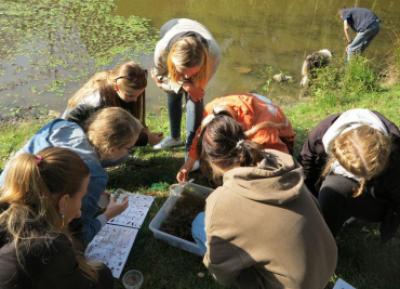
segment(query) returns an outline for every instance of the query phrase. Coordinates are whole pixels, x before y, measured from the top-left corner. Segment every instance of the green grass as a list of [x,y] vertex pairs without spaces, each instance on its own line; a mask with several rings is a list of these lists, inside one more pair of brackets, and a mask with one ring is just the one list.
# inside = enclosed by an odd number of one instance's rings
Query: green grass
[[[144,288],[174,288],[178,289],[197,288],[224,288],[214,282],[207,273],[203,279],[197,276],[197,272],[207,272],[201,264],[201,259],[190,254],[168,246],[164,243],[153,238],[148,228],[148,223],[154,216],[167,196],[167,188],[155,193],[150,184],[171,184],[175,182],[175,173],[183,161],[183,149],[160,152],[155,152],[150,149],[142,150],[135,153],[136,159],[128,163],[126,168],[120,167],[121,171],[130,170],[127,174],[111,173],[111,186],[125,186],[132,189],[139,187],[142,192],[158,196],[140,233],[130,256],[125,270],[135,268],[144,272],[145,278]],[[400,276],[398,272],[400,265],[400,234],[386,244],[381,245],[376,225],[357,223],[346,228],[338,238],[339,260],[335,278],[341,277],[357,288],[374,289],[396,289],[400,283]],[[361,107],[377,110],[399,125],[400,117],[398,113],[400,105],[400,86],[384,91],[365,92],[359,96],[359,100],[335,105],[321,104],[321,99],[313,98],[304,100],[297,104],[285,107],[285,111],[296,129],[297,135],[296,150],[298,151],[309,130],[325,117],[330,114],[352,108]],[[156,130],[167,123],[163,117],[150,122],[150,126]],[[333,281],[327,287],[333,288]],[[117,288],[123,288],[118,283]]]
[[[181,289],[198,288],[223,288],[213,281],[202,264],[201,258],[172,247],[154,238],[148,228],[149,223],[167,198],[169,185],[175,183],[175,174],[183,162],[184,148],[161,151],[153,151],[150,147],[137,149],[132,157],[124,164],[109,170],[110,175],[109,190],[119,187],[154,196],[155,200],[143,226],[138,235],[124,271],[135,268],[143,272],[145,281],[142,289],[160,289],[167,288]],[[332,288],[334,279],[341,277],[357,288],[370,289],[396,289],[400,283],[400,234],[384,245],[380,243],[377,225],[357,223],[344,228],[337,240],[339,251],[339,259],[336,274],[327,288]],[[385,90],[381,89],[376,78],[368,88],[358,86],[356,80],[355,84],[339,73],[336,81],[341,84],[334,86],[328,83],[315,85],[320,89],[310,97],[284,108],[297,131],[296,151],[298,151],[309,130],[327,115],[357,107],[369,108],[381,112],[395,123],[400,126],[400,85]],[[13,151],[21,147],[28,137],[36,131],[40,123],[25,122],[8,124],[0,127],[0,155],[2,162]],[[152,130],[168,133],[168,122],[165,109],[158,115],[149,115],[148,124]],[[351,87],[359,90],[348,100],[342,93]],[[369,76],[364,70],[354,69],[353,73]],[[204,184],[204,180],[198,174],[192,175]],[[116,288],[123,288],[120,282],[116,279]],[[199,272],[206,273],[204,278],[198,277]],[[359,79],[362,83],[365,79]]]
[[34,122],[31,120],[27,120],[19,122],[7,123],[0,125],[0,167],[3,167],[9,156],[22,146],[29,138],[33,133],[37,131],[44,122],[45,120],[41,119]]

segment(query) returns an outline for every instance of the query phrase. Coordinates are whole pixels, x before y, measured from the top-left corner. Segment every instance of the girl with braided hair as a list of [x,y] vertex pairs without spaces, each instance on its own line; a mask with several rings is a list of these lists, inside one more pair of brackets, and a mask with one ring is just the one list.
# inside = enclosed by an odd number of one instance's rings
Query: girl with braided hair
[[352,109],[341,114],[329,117],[321,122],[310,134],[304,144],[300,156],[300,161],[304,167],[306,183],[318,198],[325,219],[333,234],[336,235],[346,220],[352,217],[358,218],[365,221],[381,223],[381,235],[382,241],[386,241],[394,235],[400,221],[400,184],[398,176],[400,172],[400,132],[396,126],[380,114],[366,109]]

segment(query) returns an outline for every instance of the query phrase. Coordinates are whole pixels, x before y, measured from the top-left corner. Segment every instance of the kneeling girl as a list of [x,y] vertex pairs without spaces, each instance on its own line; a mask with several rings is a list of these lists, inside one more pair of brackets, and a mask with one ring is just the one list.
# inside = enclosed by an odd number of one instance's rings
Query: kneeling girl
[[202,235],[203,227],[197,227],[201,222],[201,214],[195,219],[193,229],[194,237],[199,243],[206,242],[206,249],[203,262],[218,282],[227,285],[234,285],[238,288],[294,288],[323,289],[336,268],[337,252],[335,241],[323,219],[316,202],[303,183],[302,169],[294,160],[291,155],[274,150],[261,150],[258,145],[246,139],[243,129],[235,120],[226,116],[216,116],[205,128],[201,137],[202,156],[209,164],[215,176],[223,176],[223,184],[214,191],[206,200],[205,219],[206,236]]

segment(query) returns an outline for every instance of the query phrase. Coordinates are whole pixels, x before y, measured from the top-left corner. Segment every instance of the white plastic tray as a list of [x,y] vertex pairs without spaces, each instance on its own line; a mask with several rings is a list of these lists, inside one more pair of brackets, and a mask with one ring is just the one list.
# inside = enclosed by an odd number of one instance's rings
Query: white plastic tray
[[184,188],[189,188],[191,194],[205,199],[214,189],[191,183],[187,183],[183,186],[184,185],[175,184],[170,186],[170,195],[152,220],[149,225],[149,229],[153,232],[154,237],[163,241],[174,247],[184,250],[197,255],[202,256],[202,252],[195,242],[193,242],[183,239],[160,230],[162,224],[168,217],[182,193]]

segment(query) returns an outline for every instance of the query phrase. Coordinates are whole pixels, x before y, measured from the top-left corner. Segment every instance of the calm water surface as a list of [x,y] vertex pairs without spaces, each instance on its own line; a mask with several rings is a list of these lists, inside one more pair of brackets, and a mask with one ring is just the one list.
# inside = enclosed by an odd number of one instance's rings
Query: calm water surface
[[[269,88],[269,95],[278,102],[296,101],[299,90],[298,86],[302,61],[307,54],[323,48],[328,48],[334,51],[336,57],[344,57],[344,40],[342,24],[337,14],[339,7],[356,5],[373,9],[383,22],[380,33],[367,50],[366,55],[378,65],[382,63],[399,33],[400,21],[400,2],[396,0],[370,0],[358,1],[322,0],[207,0],[198,1],[168,0],[121,0],[116,2],[111,11],[98,9],[121,22],[117,25],[104,25],[101,19],[97,21],[95,9],[87,20],[59,21],[57,17],[46,35],[46,25],[41,26],[42,33],[40,37],[33,33],[24,38],[24,27],[20,36],[0,29],[2,40],[0,44],[0,99],[3,109],[18,105],[30,105],[34,104],[47,105],[50,109],[62,110],[71,94],[97,70],[114,65],[123,60],[118,51],[120,45],[100,45],[96,39],[109,36],[117,42],[130,30],[122,26],[123,20],[133,15],[150,19],[150,24],[156,31],[167,20],[177,17],[185,17],[195,19],[206,25],[218,41],[222,49],[222,60],[217,73],[207,89],[207,99],[231,92],[258,90],[264,85],[267,75],[282,72],[293,77],[293,82],[288,84],[272,84]],[[150,79],[148,91],[148,102],[150,111],[157,111],[165,102],[165,95],[153,85]],[[133,51],[124,50],[123,56],[131,55],[149,69],[152,64],[152,53],[143,53],[133,56]],[[79,7],[72,11],[68,10],[72,19],[78,19],[91,8]],[[10,23],[12,12],[6,10],[0,17],[1,23]],[[116,58],[111,61],[102,61],[102,51],[106,51]],[[144,48],[151,52],[154,42],[144,42]],[[36,16],[40,20],[41,15]]]

